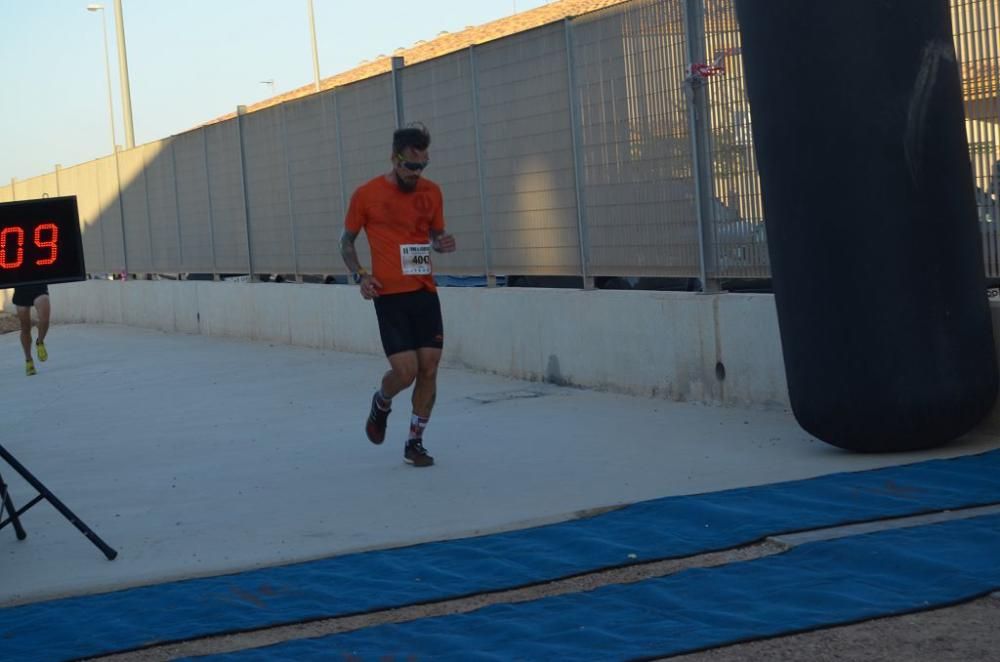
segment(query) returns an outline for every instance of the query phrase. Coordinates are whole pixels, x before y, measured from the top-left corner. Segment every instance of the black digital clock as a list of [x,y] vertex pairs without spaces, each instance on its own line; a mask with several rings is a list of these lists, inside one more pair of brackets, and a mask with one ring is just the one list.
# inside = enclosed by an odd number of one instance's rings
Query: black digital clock
[[44,284],[84,280],[86,276],[76,196],[65,196],[32,200],[0,203],[0,289],[33,284]]

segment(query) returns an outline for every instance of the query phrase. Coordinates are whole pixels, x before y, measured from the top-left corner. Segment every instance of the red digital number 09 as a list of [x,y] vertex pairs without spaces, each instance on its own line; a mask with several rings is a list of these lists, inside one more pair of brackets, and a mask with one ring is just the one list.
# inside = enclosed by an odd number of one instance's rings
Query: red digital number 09
[[[24,260],[24,248],[25,234],[23,228],[16,226],[9,226],[0,231],[0,269],[15,269],[21,266]],[[47,266],[56,262],[58,255],[58,227],[53,223],[42,223],[35,228],[33,239],[35,245],[39,248],[49,250],[49,257],[37,259],[35,264],[39,266]],[[48,237],[43,239],[43,233],[48,233]]]

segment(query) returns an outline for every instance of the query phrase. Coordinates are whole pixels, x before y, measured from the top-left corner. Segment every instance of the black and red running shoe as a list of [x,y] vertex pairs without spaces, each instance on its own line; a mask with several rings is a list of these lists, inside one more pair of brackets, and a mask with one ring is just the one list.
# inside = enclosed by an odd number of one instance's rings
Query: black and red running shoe
[[381,409],[378,405],[378,393],[373,394],[370,412],[365,427],[366,434],[369,440],[374,444],[382,444],[385,438],[387,419],[391,409],[385,410]]

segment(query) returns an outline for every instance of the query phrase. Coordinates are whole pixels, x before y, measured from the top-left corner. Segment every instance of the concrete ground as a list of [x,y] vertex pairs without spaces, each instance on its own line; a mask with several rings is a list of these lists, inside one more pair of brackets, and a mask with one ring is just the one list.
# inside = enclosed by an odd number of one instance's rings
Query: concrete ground
[[[799,428],[788,411],[709,407],[519,381],[452,368],[441,369],[438,401],[424,441],[438,465],[418,470],[401,462],[409,411],[406,397],[397,397],[386,444],[376,448],[365,439],[362,428],[371,393],[386,365],[382,357],[189,335],[176,335],[119,326],[57,325],[49,332],[49,362],[37,363],[38,375],[26,378],[16,332],[0,335],[0,383],[6,407],[0,442],[120,554],[111,562],[45,502],[22,516],[29,538],[18,542],[9,527],[0,532],[0,606],[294,562],[356,551],[514,528],[573,517],[582,511],[671,495],[696,493],[974,453],[1000,447],[1000,437],[975,433],[937,450],[893,455],[852,455],[815,440]],[[34,495],[13,470],[0,462],[0,470],[19,506]]]

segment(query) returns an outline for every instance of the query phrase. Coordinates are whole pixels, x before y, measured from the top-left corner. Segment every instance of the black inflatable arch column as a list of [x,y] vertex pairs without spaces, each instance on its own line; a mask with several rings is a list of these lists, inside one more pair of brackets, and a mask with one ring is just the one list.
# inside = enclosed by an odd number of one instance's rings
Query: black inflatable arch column
[[743,56],[763,198],[775,296],[790,398],[795,417],[806,431],[835,446],[858,451],[907,451],[942,445],[970,430],[986,416],[996,401],[998,378],[957,62],[954,53],[948,0],[736,0],[743,42]]

